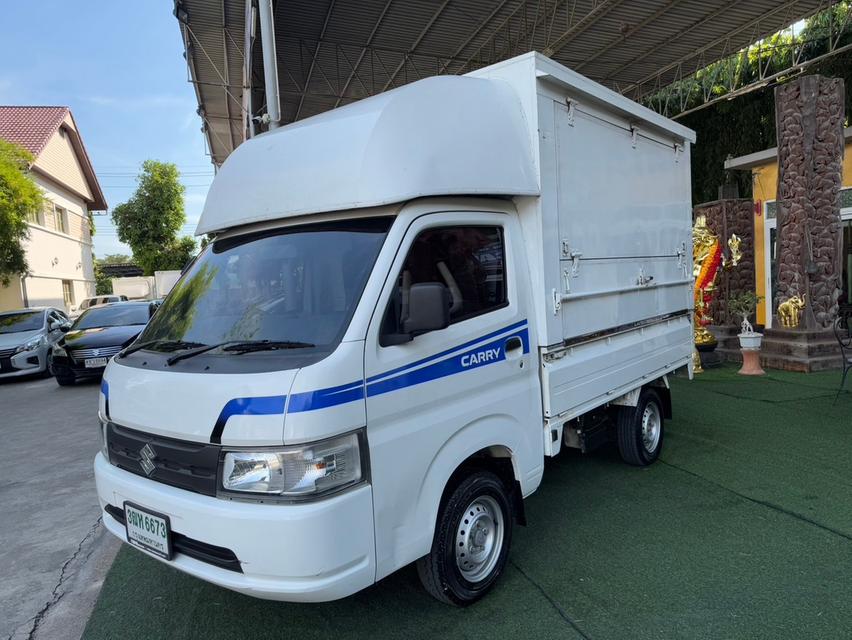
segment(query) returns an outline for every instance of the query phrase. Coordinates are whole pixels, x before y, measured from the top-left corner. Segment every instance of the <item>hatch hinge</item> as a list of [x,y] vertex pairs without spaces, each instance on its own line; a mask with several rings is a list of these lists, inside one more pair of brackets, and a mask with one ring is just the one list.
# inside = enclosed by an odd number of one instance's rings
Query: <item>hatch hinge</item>
[[632,125],[630,129],[631,133],[631,144],[633,148],[636,148],[637,144],[638,132],[638,127]]
[[686,258],[686,243],[682,241],[681,247],[677,249],[676,253],[678,260],[678,266],[681,270],[684,278],[689,278],[689,267]]
[[680,156],[683,151],[683,146],[679,144],[674,144],[674,152],[675,162],[679,164]]

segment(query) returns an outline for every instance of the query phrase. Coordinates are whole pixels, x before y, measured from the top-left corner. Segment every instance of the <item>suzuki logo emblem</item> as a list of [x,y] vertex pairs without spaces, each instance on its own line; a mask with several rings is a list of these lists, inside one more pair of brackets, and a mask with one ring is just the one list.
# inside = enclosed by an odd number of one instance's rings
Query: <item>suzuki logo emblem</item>
[[93,352],[93,356],[95,356],[95,357],[99,356],[99,349],[94,349]]
[[156,453],[150,444],[146,444],[140,451],[140,464],[146,475],[150,476],[156,467],[152,460],[156,458]]

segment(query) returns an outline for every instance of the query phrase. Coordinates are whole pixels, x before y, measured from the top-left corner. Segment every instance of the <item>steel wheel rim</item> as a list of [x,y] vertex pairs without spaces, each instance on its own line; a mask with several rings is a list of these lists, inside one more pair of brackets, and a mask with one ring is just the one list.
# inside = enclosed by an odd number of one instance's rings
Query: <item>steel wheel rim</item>
[[455,536],[455,554],[457,566],[463,578],[472,583],[480,582],[489,575],[497,564],[502,548],[504,536],[504,524],[503,513],[497,501],[492,496],[484,495],[478,497],[471,502],[462,514]]
[[659,409],[655,402],[649,402],[644,409],[642,416],[642,439],[645,450],[649,453],[653,453],[659,444],[661,432],[661,418]]

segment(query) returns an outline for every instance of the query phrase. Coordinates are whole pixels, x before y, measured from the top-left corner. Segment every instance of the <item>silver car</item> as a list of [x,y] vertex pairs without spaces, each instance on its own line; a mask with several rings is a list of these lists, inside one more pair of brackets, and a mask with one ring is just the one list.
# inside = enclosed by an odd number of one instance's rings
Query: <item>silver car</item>
[[63,335],[61,328],[70,322],[64,311],[56,308],[28,308],[0,313],[0,379],[38,373],[49,375],[52,356],[52,347]]

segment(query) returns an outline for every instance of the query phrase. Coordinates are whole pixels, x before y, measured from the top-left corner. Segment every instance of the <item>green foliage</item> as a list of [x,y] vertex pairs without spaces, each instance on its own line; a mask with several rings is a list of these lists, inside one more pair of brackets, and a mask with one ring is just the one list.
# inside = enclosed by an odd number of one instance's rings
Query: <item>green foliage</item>
[[132,263],[132,258],[125,254],[107,254],[102,258],[97,261],[101,264],[106,264],[110,265],[119,264],[128,264]]
[[190,237],[178,238],[178,232],[186,220],[183,197],[185,189],[179,181],[179,173],[175,164],[146,159],[137,180],[139,185],[130,200],[115,207],[112,214],[112,219],[116,226],[119,240],[129,245],[133,252],[134,261],[142,268],[145,275],[151,275],[156,270],[181,269],[195,252],[195,241]]
[[759,302],[764,298],[751,291],[742,291],[730,297],[727,301],[727,307],[730,313],[745,318],[751,316],[755,311]]
[[[737,183],[741,197],[750,197],[752,192],[751,175],[745,171],[725,172],[724,159],[760,151],[776,145],[774,86],[769,86],[728,100],[723,100],[679,118],[679,122],[696,131],[697,141],[691,152],[693,203],[717,200],[719,185]],[[705,93],[711,97],[724,95],[731,84],[741,87],[789,68],[797,56],[800,62],[814,59],[829,52],[829,34],[836,34],[851,10],[852,2],[844,0],[808,19],[803,29],[793,38],[789,32],[779,32],[729,58],[714,63],[698,71],[694,76],[666,88],[644,101],[651,106],[658,106],[666,100],[684,100],[684,111],[699,106],[705,101]],[[847,120],[852,114],[852,51],[846,51],[808,66],[804,73],[843,78],[845,83]],[[852,20],[849,20],[836,46],[840,47],[852,43]],[[781,84],[795,77],[795,72],[789,77],[778,77],[775,84]]]
[[0,283],[7,286],[12,276],[25,274],[28,268],[23,241],[28,237],[27,214],[40,210],[43,205],[43,196],[40,189],[27,173],[32,157],[27,151],[16,145],[0,139]]
[[96,283],[96,288],[95,295],[109,295],[113,293],[112,284],[112,278],[102,271],[102,265],[107,263],[103,260],[94,260],[94,272]]

